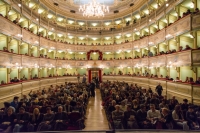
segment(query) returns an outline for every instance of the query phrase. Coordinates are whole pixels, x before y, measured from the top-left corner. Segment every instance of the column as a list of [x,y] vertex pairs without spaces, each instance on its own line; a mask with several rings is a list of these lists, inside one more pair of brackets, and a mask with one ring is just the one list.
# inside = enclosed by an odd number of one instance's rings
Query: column
[[7,68],[7,83],[10,83],[10,77],[11,69],[9,68]]
[[41,74],[42,68],[38,69],[38,78],[41,78]]
[[177,36],[176,39],[177,47],[176,51],[179,51],[180,43],[180,36]]
[[27,79],[33,79],[31,78],[35,75],[32,75],[32,68],[28,68],[28,75]]
[[198,35],[197,37],[197,31],[194,31],[193,34],[194,39],[193,37],[194,40],[193,45],[193,49],[197,49],[198,48],[197,43],[197,39]]
[[18,68],[18,78],[20,81],[21,77],[21,73],[22,69],[20,68]]
[[17,45],[18,49],[17,54],[21,54],[20,51],[22,42],[20,41],[18,41]]
[[27,53],[30,57],[31,53],[31,48],[29,43],[28,46],[28,53]]

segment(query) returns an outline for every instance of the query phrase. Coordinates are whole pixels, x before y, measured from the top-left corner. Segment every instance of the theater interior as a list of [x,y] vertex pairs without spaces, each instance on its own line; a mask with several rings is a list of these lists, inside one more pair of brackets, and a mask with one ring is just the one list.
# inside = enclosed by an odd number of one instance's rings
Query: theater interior
[[200,0],[0,0],[0,114],[0,132],[8,133],[13,132],[60,132],[119,133],[134,132],[139,133],[160,132],[164,133],[173,132],[198,132],[200,128],[200,47]]

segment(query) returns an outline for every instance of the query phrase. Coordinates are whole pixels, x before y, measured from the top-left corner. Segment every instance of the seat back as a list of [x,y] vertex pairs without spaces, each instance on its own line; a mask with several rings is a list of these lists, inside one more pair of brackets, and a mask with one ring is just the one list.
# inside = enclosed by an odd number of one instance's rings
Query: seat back
[[74,121],[75,122],[81,118],[81,114],[78,112],[71,112],[69,115],[69,119],[70,121]]

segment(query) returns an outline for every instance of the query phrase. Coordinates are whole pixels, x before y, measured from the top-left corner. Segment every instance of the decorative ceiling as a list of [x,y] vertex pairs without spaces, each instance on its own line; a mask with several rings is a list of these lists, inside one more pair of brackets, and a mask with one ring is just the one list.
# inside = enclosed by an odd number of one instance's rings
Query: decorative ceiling
[[[95,0],[98,2],[102,4],[109,5],[109,6],[114,4],[114,3],[116,0]],[[85,4],[87,4],[91,1],[87,0],[74,0],[74,4],[80,5]],[[117,0],[118,1],[120,0]]]
[[[94,20],[111,19],[119,17],[122,17],[136,10],[137,10],[146,4],[148,2],[145,0],[96,0],[99,2],[103,4],[109,5],[109,8],[110,12],[106,14],[105,14],[104,18],[97,18],[95,17],[87,18],[87,20]],[[86,18],[82,16],[82,14],[83,13],[79,12],[79,8],[80,4],[86,4],[92,0],[43,0],[39,2],[43,3],[42,4],[53,11],[56,11],[57,13],[70,18],[70,17],[73,18],[85,20]],[[119,11],[119,13],[114,13],[115,9]],[[72,10],[75,12],[70,12]],[[132,6],[129,5],[133,4],[132,5]]]

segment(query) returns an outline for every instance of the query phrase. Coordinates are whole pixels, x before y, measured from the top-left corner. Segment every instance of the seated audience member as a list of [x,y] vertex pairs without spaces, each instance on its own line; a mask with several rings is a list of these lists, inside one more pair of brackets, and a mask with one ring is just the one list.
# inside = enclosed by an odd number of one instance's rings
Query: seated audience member
[[172,113],[172,116],[175,123],[175,126],[181,127],[183,130],[189,130],[189,126],[187,125],[187,121],[184,120],[184,116],[182,111],[181,110],[181,106],[180,105],[176,105],[175,108]]
[[148,53],[149,58],[150,57],[154,56],[153,55],[153,54],[150,50]]
[[154,104],[150,104],[150,109],[147,113],[147,118],[150,122],[151,120],[151,123],[153,127],[153,128],[157,128],[157,124],[159,124],[157,122],[161,117],[160,111],[155,109],[155,105]]
[[14,50],[12,48],[10,52],[13,53],[14,53]]
[[28,131],[28,132],[32,132],[37,131],[38,125],[42,122],[43,118],[43,114],[41,114],[38,108],[36,108],[33,110],[33,114],[31,116],[27,127]]
[[10,81],[13,82],[18,82],[20,81],[16,78],[18,77],[13,77],[15,78]]
[[27,80],[27,79],[24,74],[22,78],[20,79],[22,80]]
[[200,106],[198,106],[198,108],[196,112],[198,123],[200,123]]
[[187,44],[185,50],[190,50],[192,48],[188,45]]
[[198,84],[200,84],[200,78],[199,76],[195,83]]
[[3,52],[9,52],[7,48],[8,47],[3,47]]
[[158,120],[160,121],[162,125],[162,129],[173,129],[173,120],[172,116],[170,112],[167,108],[162,108],[162,114],[160,119]]
[[179,49],[179,51],[183,51],[183,46],[180,46]]
[[67,129],[67,122],[66,124],[67,120],[67,115],[64,111],[63,113],[63,107],[61,106],[58,107],[58,111],[55,115],[54,120],[55,125],[54,126],[54,130],[57,131],[62,131]]
[[20,109],[19,107],[19,112],[16,117],[15,124],[13,131],[14,132],[27,131],[27,127],[29,120],[29,115],[26,111],[25,113],[25,110],[22,106]]
[[187,112],[186,113],[186,119],[188,122],[188,126],[189,124],[190,129],[194,130],[195,129],[199,129],[199,124],[197,118],[197,116],[194,110],[194,107],[192,106],[187,107],[189,108]]
[[198,13],[199,12],[199,8],[196,8],[194,12],[194,14]]
[[34,79],[38,79],[38,77],[36,73],[33,78]]
[[127,110],[127,106],[124,100],[123,102],[122,100],[121,105],[119,105],[121,110],[121,111],[125,112]]
[[181,82],[183,81],[178,78],[180,77],[175,77],[177,78],[173,81],[176,82]]
[[142,129],[150,129],[151,127],[151,122],[147,119],[147,115],[146,106],[145,105],[141,105],[140,108],[141,109],[137,111],[137,115],[139,127]]
[[156,109],[159,109],[159,105],[160,101],[159,100],[156,96],[156,94],[153,94],[151,100],[150,98],[150,103],[154,105]]
[[124,114],[121,110],[120,112],[120,106],[119,105],[115,105],[115,108],[116,110],[112,112],[112,118],[114,125],[115,128],[122,128],[122,120],[124,116]]
[[52,128],[53,121],[54,119],[54,115],[55,117],[54,112],[53,114],[50,107],[47,107],[46,110],[47,113],[45,114],[43,120],[39,125],[37,131],[50,131]]
[[69,114],[70,113],[72,112],[72,106],[70,105],[70,101],[68,100],[66,100],[64,107],[64,111]]
[[6,115],[4,115],[2,121],[1,119],[0,129],[3,129],[5,133],[6,132],[11,132],[12,127],[13,129],[14,121],[16,117],[14,113],[12,108],[8,108],[7,111]]
[[160,102],[159,107],[160,111],[162,108],[166,108],[169,109],[167,102],[165,99],[162,99],[161,104]]
[[194,83],[194,81],[192,77],[189,78],[189,83]]
[[131,109],[131,105],[129,105],[131,104],[127,105],[127,111],[124,112],[124,122],[125,128],[130,129],[138,129],[139,127],[137,121],[137,113],[133,110]]
[[1,84],[2,85],[6,84],[2,79]]
[[183,103],[181,105],[181,109],[183,113],[183,117],[185,118],[186,116],[186,112],[188,111],[189,103],[188,105],[188,100],[187,99],[183,99]]
[[135,98],[132,102],[133,106],[132,104],[132,108],[134,111],[138,111],[140,108],[140,106],[137,100]]
[[16,109],[18,106],[19,101],[19,97],[15,96],[13,99],[13,101],[9,104]]
[[185,82],[191,82],[189,80],[189,76],[188,78],[187,76]]
[[1,114],[7,114],[7,112],[8,108],[12,108],[13,110],[13,112],[14,114],[16,109],[12,106],[11,105],[9,102],[4,102],[4,109],[3,107],[0,111]]

